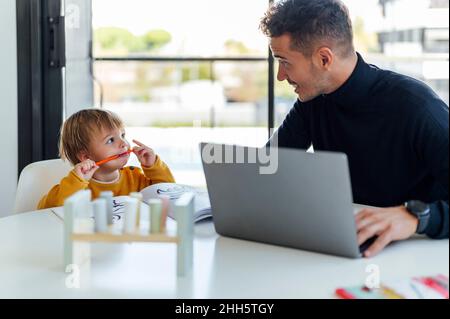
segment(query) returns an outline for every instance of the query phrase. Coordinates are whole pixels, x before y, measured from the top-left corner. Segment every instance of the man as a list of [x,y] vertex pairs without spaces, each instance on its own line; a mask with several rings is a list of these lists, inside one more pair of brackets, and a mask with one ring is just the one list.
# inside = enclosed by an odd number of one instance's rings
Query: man
[[279,63],[277,79],[281,81],[287,80],[294,88],[298,96],[297,101],[275,134],[280,147],[307,149],[312,145],[315,150],[334,151],[346,153],[348,157],[355,203],[384,208],[362,210],[356,217],[359,245],[372,238],[377,238],[365,253],[366,258],[375,255],[392,241],[407,239],[417,232],[437,239],[449,237],[449,207],[448,200],[449,178],[449,108],[428,86],[417,80],[367,64],[354,49],[352,27],[347,8],[338,0],[285,0],[272,5],[262,20],[260,28],[270,39],[272,53]]

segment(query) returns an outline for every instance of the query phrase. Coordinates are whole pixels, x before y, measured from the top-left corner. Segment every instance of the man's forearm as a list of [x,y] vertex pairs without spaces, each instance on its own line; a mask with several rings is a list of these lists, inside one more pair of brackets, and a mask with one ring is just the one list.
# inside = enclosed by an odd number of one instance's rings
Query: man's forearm
[[449,238],[449,204],[448,200],[440,200],[442,201],[437,201],[430,204],[430,208],[431,210],[430,214],[430,218],[428,226],[426,229],[425,234],[429,237],[434,239],[438,239]]

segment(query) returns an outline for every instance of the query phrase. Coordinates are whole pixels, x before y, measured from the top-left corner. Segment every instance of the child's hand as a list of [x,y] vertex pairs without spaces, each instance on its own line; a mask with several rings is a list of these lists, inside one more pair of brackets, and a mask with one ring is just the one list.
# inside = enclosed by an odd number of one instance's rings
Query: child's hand
[[100,167],[96,165],[94,161],[93,161],[89,159],[84,161],[83,161],[75,165],[74,170],[77,175],[81,178],[89,181],[91,179],[95,172],[95,171]]
[[136,140],[132,141],[139,146],[133,146],[133,151],[136,155],[142,166],[150,167],[153,166],[156,160],[156,155],[154,151],[140,142]]

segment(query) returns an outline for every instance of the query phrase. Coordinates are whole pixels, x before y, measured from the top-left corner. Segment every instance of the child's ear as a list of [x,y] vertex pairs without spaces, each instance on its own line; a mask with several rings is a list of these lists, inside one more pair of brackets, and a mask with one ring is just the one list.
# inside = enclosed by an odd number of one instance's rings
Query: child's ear
[[78,153],[77,157],[81,162],[86,160],[89,159],[89,156],[87,152],[86,151],[82,151]]

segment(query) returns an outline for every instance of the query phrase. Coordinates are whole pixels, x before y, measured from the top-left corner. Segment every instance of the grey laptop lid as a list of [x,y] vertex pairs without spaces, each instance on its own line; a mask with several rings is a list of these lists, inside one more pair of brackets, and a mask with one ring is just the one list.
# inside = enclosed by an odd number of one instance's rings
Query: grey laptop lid
[[[268,164],[267,157],[255,155],[259,150],[267,153],[267,149],[260,149],[227,145],[201,143],[202,161],[212,208],[213,221],[217,232],[221,235],[302,249],[348,257],[361,257],[357,243],[356,229],[352,205],[352,194],[346,154],[322,152],[310,153],[300,150],[279,148],[270,155],[272,163]],[[272,166],[273,174],[267,174],[268,166]],[[267,167],[264,174],[262,168]],[[264,159],[266,164],[262,164]]]

